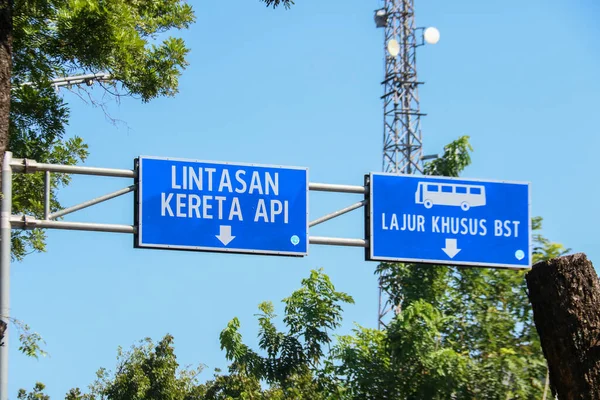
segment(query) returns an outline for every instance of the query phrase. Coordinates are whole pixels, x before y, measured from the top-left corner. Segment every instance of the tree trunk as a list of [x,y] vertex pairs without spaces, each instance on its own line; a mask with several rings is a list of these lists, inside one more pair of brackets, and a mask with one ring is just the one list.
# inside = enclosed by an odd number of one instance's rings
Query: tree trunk
[[4,154],[7,149],[9,141],[9,123],[11,83],[12,61],[12,32],[13,28],[12,19],[13,0],[0,0],[0,171],[4,157]]
[[561,399],[600,399],[600,283],[592,264],[584,254],[575,254],[535,264],[526,277],[530,300],[533,308],[534,320],[541,342],[544,355],[548,363],[551,388],[554,395]]

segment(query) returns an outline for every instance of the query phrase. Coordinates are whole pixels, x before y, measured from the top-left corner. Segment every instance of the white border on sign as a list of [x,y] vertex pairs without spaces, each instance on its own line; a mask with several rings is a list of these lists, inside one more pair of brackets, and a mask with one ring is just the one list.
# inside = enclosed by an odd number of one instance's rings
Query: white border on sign
[[[484,179],[452,177],[417,175],[386,173],[375,173],[370,173],[369,204],[370,227],[369,232],[369,261],[376,261],[407,262],[415,263],[445,265],[462,266],[494,267],[499,268],[525,270],[531,270],[533,261],[532,259],[533,247],[532,239],[531,194],[531,182]],[[377,175],[382,176],[394,176],[421,179],[434,179],[442,181],[461,181],[491,183],[505,183],[521,185],[526,185],[528,188],[528,240],[529,254],[528,265],[514,264],[487,263],[481,262],[467,262],[447,260],[385,257],[377,257],[373,255],[374,247],[374,233],[373,226],[374,222],[373,213],[373,177]]]
[[[211,252],[266,255],[308,256],[309,242],[309,171],[307,167],[286,166],[274,165],[229,162],[209,161],[190,159],[168,157],[146,156],[138,156],[138,219],[137,246],[141,248],[171,249],[176,250],[187,250]],[[142,167],[144,159],[187,162],[235,166],[266,168],[294,170],[304,170],[306,178],[306,252],[300,252],[273,251],[265,250],[254,250],[234,248],[223,248],[198,246],[170,245],[147,243],[142,243],[142,193],[143,189],[142,178]]]
[[531,186],[529,185],[532,183],[525,181],[497,180],[491,179],[469,178],[453,177],[426,175],[402,174],[388,173],[377,172],[373,172],[369,174],[372,176],[378,175],[387,176],[395,176],[411,178],[420,179],[428,179],[451,180],[465,181],[478,182],[501,183],[505,183],[525,185]]

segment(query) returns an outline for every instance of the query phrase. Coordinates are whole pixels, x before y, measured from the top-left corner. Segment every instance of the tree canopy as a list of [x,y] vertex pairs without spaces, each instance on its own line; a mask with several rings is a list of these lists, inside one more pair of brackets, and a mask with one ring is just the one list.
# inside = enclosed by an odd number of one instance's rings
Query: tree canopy
[[[144,102],[160,96],[174,96],[178,90],[178,78],[187,65],[185,58],[189,50],[182,39],[165,35],[175,30],[188,28],[195,18],[191,6],[182,0],[148,0],[135,2],[119,0],[18,0],[14,2],[13,19],[12,85],[11,96],[9,148],[15,157],[33,159],[39,162],[73,165],[86,159],[89,151],[82,138],[76,135],[65,140],[66,127],[69,119],[69,109],[62,96],[51,85],[51,78],[71,75],[109,73],[112,80],[100,84],[110,96],[128,95],[138,97]],[[21,213],[41,218],[43,214],[43,176],[19,174],[14,180],[13,206],[15,213]],[[21,260],[28,252],[45,250],[44,232],[40,229],[29,231],[14,231],[12,256]],[[51,213],[61,208],[56,189],[69,183],[69,176],[62,174],[52,174]]]
[[[73,165],[85,160],[89,153],[84,140],[76,134],[65,140],[70,111],[68,105],[50,82],[53,78],[72,75],[108,73],[111,80],[98,83],[111,97],[132,96],[146,102],[161,96],[173,96],[177,94],[180,75],[187,66],[186,55],[190,52],[182,38],[166,35],[176,30],[187,29],[196,20],[192,7],[183,0],[147,0],[141,1],[107,0],[16,0],[12,9],[11,54],[12,60],[9,127],[6,139],[14,157],[34,159],[39,162]],[[40,174],[28,175],[20,174],[14,177],[13,208],[17,214],[26,214],[40,219],[43,215],[43,178]],[[45,251],[45,235],[42,229],[14,231],[12,250],[13,259],[20,260],[31,251]],[[51,213],[61,209],[56,190],[70,183],[70,177],[64,174],[53,174],[51,185]],[[288,8],[295,3],[290,0],[260,0],[268,6]],[[86,97],[90,95],[88,87],[77,88]]]

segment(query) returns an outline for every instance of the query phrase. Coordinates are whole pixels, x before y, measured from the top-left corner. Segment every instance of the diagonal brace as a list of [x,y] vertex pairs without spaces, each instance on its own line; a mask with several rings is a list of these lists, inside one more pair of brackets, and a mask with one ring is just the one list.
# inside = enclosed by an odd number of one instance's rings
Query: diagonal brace
[[363,200],[363,201],[353,204],[347,207],[329,214],[310,222],[308,227],[312,227],[337,217],[364,206],[367,204],[367,200]]
[[126,194],[135,190],[135,184],[111,193],[105,195],[79,204],[56,212],[49,215],[48,219],[52,220],[74,212],[94,205],[120,196]]

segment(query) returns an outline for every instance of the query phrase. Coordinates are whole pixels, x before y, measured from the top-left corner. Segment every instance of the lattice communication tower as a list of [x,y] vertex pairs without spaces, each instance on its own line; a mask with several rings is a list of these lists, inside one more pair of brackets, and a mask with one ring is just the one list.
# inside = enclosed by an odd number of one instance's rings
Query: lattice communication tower
[[[405,174],[423,173],[423,158],[422,147],[423,139],[421,130],[420,117],[425,115],[420,110],[418,88],[423,82],[418,82],[416,66],[416,49],[424,43],[424,28],[415,28],[414,0],[385,0],[383,8],[375,11],[376,27],[384,29],[385,76],[382,83],[384,90],[382,98],[384,104],[383,155],[383,172]],[[378,326],[384,325],[384,318],[391,310],[397,310],[397,305],[391,303],[389,294],[383,289],[381,283],[385,277],[380,275]],[[434,37],[431,43],[437,42],[435,28],[431,28]],[[417,36],[418,30],[422,33]]]

